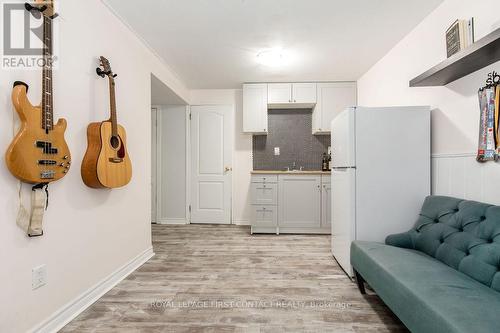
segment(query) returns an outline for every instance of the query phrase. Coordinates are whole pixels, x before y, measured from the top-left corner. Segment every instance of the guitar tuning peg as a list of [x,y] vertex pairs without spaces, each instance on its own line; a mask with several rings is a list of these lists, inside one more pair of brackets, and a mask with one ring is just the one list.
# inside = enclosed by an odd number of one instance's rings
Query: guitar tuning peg
[[113,77],[114,78],[118,76],[117,74],[114,74]]

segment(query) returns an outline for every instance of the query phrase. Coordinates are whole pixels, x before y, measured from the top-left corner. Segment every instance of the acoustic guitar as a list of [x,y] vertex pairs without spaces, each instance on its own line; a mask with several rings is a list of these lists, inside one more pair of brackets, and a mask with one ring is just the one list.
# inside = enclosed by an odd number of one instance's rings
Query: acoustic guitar
[[115,80],[116,74],[113,73],[109,62],[106,58],[101,56],[100,61],[102,68],[97,68],[97,74],[102,77],[108,77],[110,98],[110,119],[102,122],[95,122],[88,125],[87,132],[87,139],[88,143],[87,150],[82,163],[81,170],[82,179],[87,186],[94,188],[116,188],[124,186],[129,183],[132,175],[132,168],[131,163],[126,146],[126,133],[123,127],[117,123],[117,119],[115,93]]
[[44,43],[43,52],[42,89],[42,101],[40,106],[33,106],[27,98],[28,85],[23,82],[15,81],[12,93],[12,102],[21,122],[20,129],[8,148],[5,157],[6,163],[9,170],[14,176],[24,182],[35,184],[54,182],[65,176],[69,170],[71,162],[70,152],[64,137],[67,124],[65,119],[59,119],[57,123],[53,124],[54,104],[54,99],[52,69],[53,56],[52,29],[53,19],[58,15],[54,13],[53,1],[35,1],[41,6],[27,6],[34,16],[43,17],[43,37]]

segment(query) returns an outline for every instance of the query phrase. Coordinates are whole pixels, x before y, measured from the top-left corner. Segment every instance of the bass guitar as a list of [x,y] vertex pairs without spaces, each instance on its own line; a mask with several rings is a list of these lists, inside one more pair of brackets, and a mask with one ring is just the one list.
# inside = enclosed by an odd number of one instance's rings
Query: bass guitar
[[14,176],[24,182],[35,184],[49,183],[60,179],[66,175],[69,170],[71,162],[70,152],[64,137],[67,124],[65,119],[59,119],[57,123],[53,124],[54,104],[54,99],[52,69],[53,56],[52,27],[52,21],[56,16],[52,1],[36,1],[40,6],[29,6],[31,11],[37,11],[43,15],[43,38],[44,42],[43,53],[42,90],[42,101],[40,106],[33,106],[27,98],[28,85],[23,82],[15,81],[12,93],[12,102],[21,122],[20,129],[8,148],[5,157],[6,163],[9,170]]
[[81,170],[82,179],[87,186],[94,188],[116,188],[124,186],[131,180],[132,172],[131,162],[126,147],[126,133],[124,128],[117,123],[117,119],[115,93],[115,80],[116,74],[113,73],[109,62],[106,58],[101,56],[100,58],[101,68],[96,69],[98,75],[102,77],[108,77],[110,98],[110,119],[105,121],[92,123],[87,126],[87,150],[82,163]]

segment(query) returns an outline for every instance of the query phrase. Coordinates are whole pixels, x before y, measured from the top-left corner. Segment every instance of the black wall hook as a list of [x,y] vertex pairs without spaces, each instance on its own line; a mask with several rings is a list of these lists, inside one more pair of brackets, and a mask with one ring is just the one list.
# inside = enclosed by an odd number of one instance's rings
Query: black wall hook
[[[104,71],[99,67],[97,67],[96,70],[97,75],[98,75],[103,78],[107,75],[110,75],[111,73],[111,71]],[[117,74],[113,74],[112,76],[113,78],[117,77]]]
[[96,70],[97,75],[103,78],[106,77],[104,76],[108,74],[108,73],[103,71],[100,67],[97,67]]
[[483,87],[478,90],[482,91],[485,89],[486,89],[500,85],[500,75],[495,71],[488,73],[486,82],[484,87]]
[[34,6],[29,3],[25,3],[25,9],[32,14],[35,18],[39,19],[41,17],[41,13],[43,13],[47,8],[47,6],[45,5],[38,7]]
[[[49,8],[45,5],[39,6],[41,7],[34,6],[27,2],[25,4],[25,9],[32,14],[35,18],[39,19],[41,17],[41,13],[42,13]],[[50,19],[53,19],[59,16],[59,14],[55,13],[51,16],[50,15]]]
[[496,71],[492,71],[494,72],[489,73],[486,81],[486,85],[491,86],[491,85],[495,85],[500,83],[500,76]]

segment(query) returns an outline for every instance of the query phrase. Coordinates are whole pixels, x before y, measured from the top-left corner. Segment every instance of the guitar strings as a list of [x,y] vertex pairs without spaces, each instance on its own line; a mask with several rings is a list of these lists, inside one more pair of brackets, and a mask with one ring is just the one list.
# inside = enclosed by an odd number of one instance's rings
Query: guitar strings
[[[44,149],[41,155],[45,158],[46,153],[48,150],[48,139],[49,141],[47,122],[47,94],[46,94],[48,87],[49,83],[47,79],[48,72],[47,71],[47,59],[49,51],[49,42],[47,38],[49,38],[48,23],[47,17],[43,16],[45,33],[44,34],[44,64],[43,77],[45,84],[43,91],[44,105],[43,115],[45,127],[46,139],[44,143]],[[42,168],[43,169],[42,176],[47,174],[47,166],[44,164]]]

